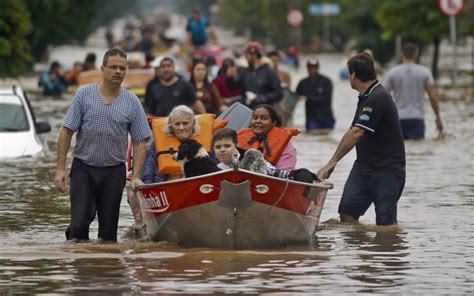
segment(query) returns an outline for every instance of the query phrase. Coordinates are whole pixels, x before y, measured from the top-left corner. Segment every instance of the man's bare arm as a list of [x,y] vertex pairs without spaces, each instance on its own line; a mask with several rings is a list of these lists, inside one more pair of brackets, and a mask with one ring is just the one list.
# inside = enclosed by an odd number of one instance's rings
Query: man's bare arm
[[131,183],[132,190],[134,190],[136,186],[141,184],[141,180],[140,180],[142,172],[145,159],[146,153],[145,149],[147,140],[143,140],[143,141],[134,142],[133,145],[133,171]]
[[325,166],[322,167],[317,173],[318,178],[325,179],[329,178],[335,168],[335,167],[339,160],[341,160],[347,153],[353,149],[353,148],[364,134],[365,130],[361,128],[357,127],[353,127],[347,131],[344,135],[339,144],[334,154]]
[[56,174],[54,182],[55,182],[55,187],[58,192],[65,192],[67,188],[68,182],[68,178],[66,174],[66,161],[67,153],[70,147],[73,132],[70,128],[63,127],[60,132],[58,139],[57,155],[57,159]]
[[435,121],[437,128],[438,131],[441,135],[444,129],[444,128],[440,115],[439,105],[439,101],[437,93],[435,88],[433,84],[429,84],[431,85],[426,85],[425,90],[427,91],[430,101],[430,103],[436,118]]

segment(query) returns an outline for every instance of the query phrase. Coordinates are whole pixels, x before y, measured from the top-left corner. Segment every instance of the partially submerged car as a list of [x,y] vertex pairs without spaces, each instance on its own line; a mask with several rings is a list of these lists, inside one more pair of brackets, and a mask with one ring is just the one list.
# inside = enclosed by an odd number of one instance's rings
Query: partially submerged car
[[43,150],[43,146],[37,134],[49,132],[51,128],[48,122],[37,122],[32,108],[23,89],[17,86],[0,86],[0,159],[7,158],[12,158],[36,155]]

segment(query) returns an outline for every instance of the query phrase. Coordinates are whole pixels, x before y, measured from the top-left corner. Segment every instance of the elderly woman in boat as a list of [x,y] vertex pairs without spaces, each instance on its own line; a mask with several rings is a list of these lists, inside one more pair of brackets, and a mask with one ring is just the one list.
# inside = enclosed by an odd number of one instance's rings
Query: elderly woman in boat
[[240,148],[246,150],[252,148],[262,151],[264,158],[272,164],[278,169],[282,170],[291,171],[295,169],[297,159],[296,156],[296,150],[291,142],[291,138],[299,133],[298,129],[285,128],[281,127],[281,118],[272,106],[265,104],[256,106],[253,110],[251,124],[251,128],[244,129],[239,132],[238,139]]
[[172,159],[173,155],[169,150],[177,151],[180,143],[198,134],[200,129],[199,124],[192,109],[184,105],[179,105],[172,109],[166,121],[165,118],[160,118],[162,125],[157,120],[156,124],[152,120],[152,129],[155,140],[149,147],[142,180],[145,184],[161,182],[174,179],[182,178],[183,176],[180,172],[179,163]]

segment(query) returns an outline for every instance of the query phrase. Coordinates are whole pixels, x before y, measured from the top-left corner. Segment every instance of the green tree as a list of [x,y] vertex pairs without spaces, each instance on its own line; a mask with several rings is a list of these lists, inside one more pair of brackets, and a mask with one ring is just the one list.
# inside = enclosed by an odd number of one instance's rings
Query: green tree
[[90,33],[92,28],[92,19],[98,7],[98,0],[89,1],[73,0],[25,0],[29,11],[31,12],[31,22],[35,28],[27,38],[31,46],[32,53],[35,59],[39,60],[43,58],[48,46],[55,46],[75,41],[80,42],[84,41]]
[[15,0],[4,0],[0,2],[0,77],[17,76],[27,69],[28,63],[31,59],[31,57],[28,44],[25,38],[31,29],[31,24],[29,18],[29,13],[21,1]]
[[333,17],[331,30],[339,34],[343,44],[351,43],[350,47],[360,51],[369,48],[373,50],[376,59],[382,63],[387,62],[393,56],[394,50],[394,43],[393,39],[383,39],[383,30],[376,20],[376,13],[384,2],[392,0],[383,0],[379,1],[367,0],[360,0],[356,1],[350,0],[337,0],[336,2],[341,5],[341,15]]
[[421,51],[425,46],[431,42],[434,46],[432,69],[433,75],[437,77],[437,70],[439,51],[439,47],[441,39],[449,34],[449,19],[440,12],[437,0],[399,0],[397,1],[384,1],[379,9],[376,13],[376,18],[383,30],[383,35],[384,39],[393,39],[397,34],[401,35],[403,39],[416,42],[419,46]]
[[31,23],[35,29],[31,33],[28,37],[34,59],[39,60],[43,58],[48,46],[55,46],[74,42],[81,43],[98,27],[107,23],[128,13],[136,13],[144,5],[149,1],[145,0],[134,1],[124,0],[116,0],[112,1],[104,0],[90,0],[86,1],[78,0],[24,0],[28,9],[31,13]]
[[471,1],[465,1],[465,6],[459,17],[458,28],[460,37],[461,36],[474,36],[474,1],[470,0]]

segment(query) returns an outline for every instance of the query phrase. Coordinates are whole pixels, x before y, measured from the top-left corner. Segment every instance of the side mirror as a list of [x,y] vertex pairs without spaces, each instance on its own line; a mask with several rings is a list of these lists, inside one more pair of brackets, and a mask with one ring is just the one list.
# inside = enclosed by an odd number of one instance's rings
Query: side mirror
[[38,134],[50,132],[51,131],[51,127],[49,123],[47,122],[37,122],[35,127],[36,131]]

